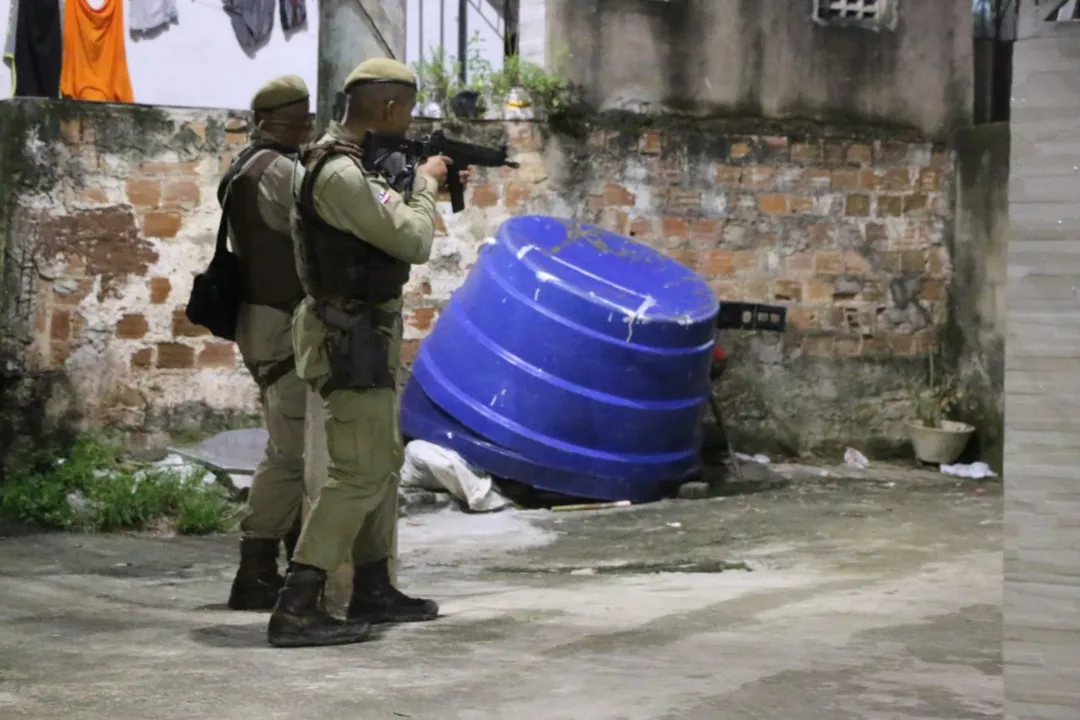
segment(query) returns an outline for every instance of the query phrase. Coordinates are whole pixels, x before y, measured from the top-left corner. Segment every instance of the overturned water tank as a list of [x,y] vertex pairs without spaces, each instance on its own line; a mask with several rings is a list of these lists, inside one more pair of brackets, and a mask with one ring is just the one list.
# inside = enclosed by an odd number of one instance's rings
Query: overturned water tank
[[718,302],[710,287],[690,269],[631,239],[600,228],[545,216],[520,216],[504,222],[421,346],[402,405],[402,433],[449,447],[488,472],[563,494],[607,500],[646,500],[662,496],[668,487],[698,469],[702,421],[708,398],[708,376]]

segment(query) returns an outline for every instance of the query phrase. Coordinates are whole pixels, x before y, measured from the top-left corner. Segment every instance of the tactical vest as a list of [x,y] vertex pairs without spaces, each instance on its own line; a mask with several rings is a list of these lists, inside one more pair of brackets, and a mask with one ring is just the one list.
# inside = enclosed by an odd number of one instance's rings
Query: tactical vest
[[[297,272],[291,232],[272,229],[262,218],[258,207],[259,187],[264,171],[279,157],[288,157],[283,148],[267,146],[254,146],[237,158],[235,170],[226,174],[219,189],[219,198],[223,200],[226,189],[230,195],[226,212],[233,234],[234,250],[240,261],[242,296],[247,303],[270,306],[290,314],[305,296]],[[254,153],[254,159],[247,162]]]
[[411,266],[353,235],[333,227],[320,218],[315,209],[313,194],[316,179],[327,162],[335,156],[344,155],[363,167],[362,151],[355,144],[331,142],[311,147],[301,152],[300,159],[306,171],[297,202],[298,222],[294,227],[297,267],[301,283],[306,293],[317,300],[337,298],[377,305],[399,297],[409,277]]

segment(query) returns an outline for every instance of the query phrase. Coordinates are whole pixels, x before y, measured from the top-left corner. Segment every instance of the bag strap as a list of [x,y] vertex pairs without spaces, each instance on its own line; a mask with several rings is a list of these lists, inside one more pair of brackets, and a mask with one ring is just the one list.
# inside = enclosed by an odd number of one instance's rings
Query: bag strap
[[247,165],[250,159],[257,153],[263,150],[270,150],[286,156],[296,155],[297,149],[273,142],[250,144],[240,152],[227,169],[218,187],[217,195],[222,211],[219,225],[214,255],[210,263],[215,263],[228,252],[228,206],[231,195],[230,191],[233,182]]

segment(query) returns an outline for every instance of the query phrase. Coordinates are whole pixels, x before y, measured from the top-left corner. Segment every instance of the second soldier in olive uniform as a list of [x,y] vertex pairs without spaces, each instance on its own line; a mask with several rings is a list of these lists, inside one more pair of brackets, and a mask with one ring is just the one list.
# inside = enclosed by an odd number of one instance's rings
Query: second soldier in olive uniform
[[298,75],[274,78],[256,92],[251,103],[255,126],[250,144],[235,158],[219,188],[219,198],[225,206],[232,248],[239,257],[243,298],[237,322],[236,343],[245,363],[259,386],[264,417],[269,437],[264,457],[254,474],[246,514],[241,523],[241,558],[227,604],[235,610],[272,610],[283,581],[278,569],[279,544],[283,539],[290,559],[298,536],[304,490],[304,431],[307,385],[296,374],[291,335],[291,315],[304,296],[296,271],[289,217],[293,205],[292,182],[300,145],[310,140],[311,128],[308,87]]
[[[320,391],[327,411],[326,432],[330,462],[327,481],[313,504],[268,627],[268,640],[275,646],[307,646],[351,643],[366,640],[373,622],[428,620],[438,616],[438,607],[433,601],[408,597],[392,586],[389,567],[397,518],[395,498],[403,451],[396,406],[396,374],[400,363],[402,291],[412,266],[429,260],[435,229],[437,188],[447,179],[447,158],[431,158],[418,168],[408,199],[393,189],[380,173],[364,168],[361,144],[367,132],[402,135],[409,126],[416,97],[416,78],[406,66],[393,60],[377,59],[360,64],[343,86],[349,100],[343,122],[332,124],[324,136],[301,155],[305,176],[294,180],[293,230],[299,275],[307,296],[293,317],[293,339],[298,375]],[[353,593],[345,621],[327,614],[321,602],[328,572],[337,568],[351,552],[355,568]]]

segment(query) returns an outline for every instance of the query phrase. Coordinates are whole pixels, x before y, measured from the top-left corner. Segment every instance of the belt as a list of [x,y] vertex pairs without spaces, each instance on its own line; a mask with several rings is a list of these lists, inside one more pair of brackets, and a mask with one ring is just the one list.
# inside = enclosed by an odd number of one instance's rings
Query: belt
[[295,356],[291,355],[290,356],[269,366],[265,372],[260,374],[257,370],[257,366],[253,363],[248,363],[247,367],[249,371],[255,379],[257,384],[261,389],[265,390],[270,388],[286,375],[294,370],[296,366],[295,361]]
[[316,300],[314,307],[316,316],[325,324],[333,329],[344,332],[350,329],[358,319],[366,316],[374,327],[394,328],[400,317],[400,313],[388,311],[369,304],[356,303],[346,310],[336,307],[325,300]]

